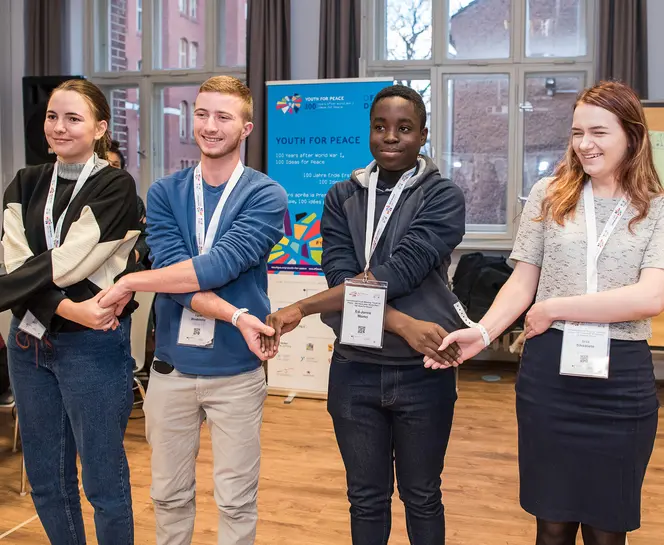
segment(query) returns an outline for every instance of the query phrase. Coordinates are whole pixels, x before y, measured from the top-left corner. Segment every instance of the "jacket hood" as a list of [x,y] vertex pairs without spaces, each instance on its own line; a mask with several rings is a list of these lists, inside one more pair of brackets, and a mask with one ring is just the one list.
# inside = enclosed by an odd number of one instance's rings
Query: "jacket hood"
[[[410,177],[406,184],[404,189],[412,188],[435,172],[438,173],[438,168],[432,160],[428,157],[423,155],[419,155],[417,169],[416,173]],[[369,184],[369,175],[375,170],[379,168],[375,160],[366,167],[354,170],[351,175],[351,180],[364,188],[368,188]]]

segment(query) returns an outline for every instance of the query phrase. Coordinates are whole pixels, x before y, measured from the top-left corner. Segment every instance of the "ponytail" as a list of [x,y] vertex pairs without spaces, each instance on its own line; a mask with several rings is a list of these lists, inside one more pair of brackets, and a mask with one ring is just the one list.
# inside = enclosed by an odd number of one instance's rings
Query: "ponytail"
[[112,138],[108,130],[106,130],[104,134],[100,139],[95,142],[95,146],[94,151],[98,155],[100,159],[107,159],[107,152],[110,150]]

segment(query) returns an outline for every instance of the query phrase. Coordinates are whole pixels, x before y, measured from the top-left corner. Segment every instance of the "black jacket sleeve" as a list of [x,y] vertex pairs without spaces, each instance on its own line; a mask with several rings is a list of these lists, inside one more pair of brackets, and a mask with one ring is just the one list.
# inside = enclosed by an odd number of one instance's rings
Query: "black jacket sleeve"
[[377,280],[388,282],[388,301],[410,293],[421,284],[434,268],[440,267],[444,259],[449,257],[456,246],[461,242],[465,232],[465,200],[460,188],[448,180],[443,180],[435,185],[425,198],[406,234],[395,247],[389,260],[370,269]]
[[321,233],[323,241],[322,266],[329,288],[342,284],[346,279],[354,277],[361,273],[362,269],[356,257],[355,249],[349,227],[349,223],[344,208],[344,202],[349,196],[348,186],[344,187],[345,183],[332,185],[325,198],[323,214],[321,220]]

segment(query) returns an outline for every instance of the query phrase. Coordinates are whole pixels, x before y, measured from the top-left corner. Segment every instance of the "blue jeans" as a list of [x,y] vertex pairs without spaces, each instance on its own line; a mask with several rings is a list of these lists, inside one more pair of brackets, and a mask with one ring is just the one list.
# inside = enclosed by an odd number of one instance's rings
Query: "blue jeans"
[[133,361],[129,343],[130,321],[126,318],[115,331],[85,331],[45,335],[40,341],[19,330],[17,320],[13,318],[8,341],[10,375],[15,396],[27,474],[32,488],[32,496],[38,515],[51,543],[55,545],[84,545],[86,541],[80,502],[76,457],[80,454],[84,492],[95,510],[96,535],[99,545],[131,545],[133,541],[133,518],[128,465],[123,444],[124,434],[133,402],[132,385]]
[[395,467],[400,498],[405,504],[407,530],[411,545],[442,545],[445,541],[445,523],[441,489],[441,475],[452,423],[456,394],[453,370],[437,371],[426,369],[422,365],[404,366],[377,365],[345,361],[335,357],[331,364],[328,395],[328,411],[332,417],[337,440],[347,473],[348,496],[350,503],[352,541],[354,545],[387,545],[391,527],[391,500],[394,490],[394,471]]

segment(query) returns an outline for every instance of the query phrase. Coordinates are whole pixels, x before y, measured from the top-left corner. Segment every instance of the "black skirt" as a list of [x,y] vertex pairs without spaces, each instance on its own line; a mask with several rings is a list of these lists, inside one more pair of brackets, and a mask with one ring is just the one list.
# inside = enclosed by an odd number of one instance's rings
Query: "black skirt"
[[611,341],[609,379],[562,376],[559,371],[563,332],[551,329],[526,342],[516,385],[516,404],[519,438],[520,500],[523,509],[537,517],[552,522],[579,522],[608,532],[628,532],[639,528],[642,484],[654,444],[658,421],[658,404],[651,351],[646,341]]

